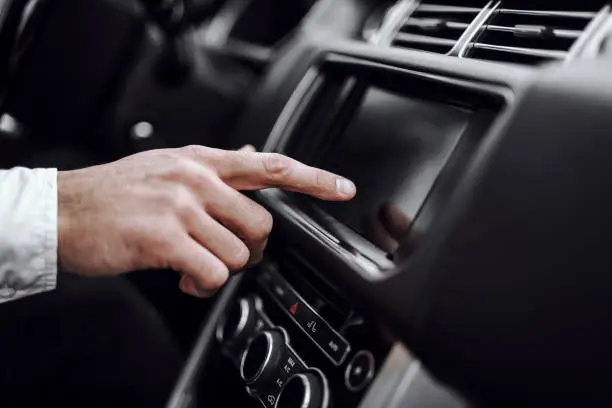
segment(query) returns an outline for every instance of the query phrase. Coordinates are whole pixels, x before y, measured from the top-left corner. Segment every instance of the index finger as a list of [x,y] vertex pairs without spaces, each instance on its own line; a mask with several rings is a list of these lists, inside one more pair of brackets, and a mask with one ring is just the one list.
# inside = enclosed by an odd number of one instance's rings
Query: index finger
[[230,186],[239,190],[255,190],[275,187],[290,191],[306,194],[320,199],[334,201],[346,201],[352,199],[356,193],[356,188],[353,182],[345,178],[327,171],[309,166],[286,156],[275,153],[260,153],[241,151],[228,152],[228,156],[218,168],[219,176]]

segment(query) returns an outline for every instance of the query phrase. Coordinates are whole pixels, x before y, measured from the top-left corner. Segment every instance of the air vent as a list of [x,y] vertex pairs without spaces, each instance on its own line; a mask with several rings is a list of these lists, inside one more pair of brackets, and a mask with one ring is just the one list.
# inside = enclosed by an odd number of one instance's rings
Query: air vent
[[421,50],[444,54],[448,53],[478,14],[482,8],[477,6],[464,6],[440,4],[420,3],[413,12],[405,18],[392,42],[393,46],[398,47]]
[[512,8],[512,1],[502,3],[501,7],[493,14],[487,25],[483,26],[481,33],[471,45],[465,57],[480,59],[535,65],[543,62],[567,59],[573,46],[583,33],[589,24],[598,15],[597,11],[589,10],[538,9],[526,7],[520,8]]

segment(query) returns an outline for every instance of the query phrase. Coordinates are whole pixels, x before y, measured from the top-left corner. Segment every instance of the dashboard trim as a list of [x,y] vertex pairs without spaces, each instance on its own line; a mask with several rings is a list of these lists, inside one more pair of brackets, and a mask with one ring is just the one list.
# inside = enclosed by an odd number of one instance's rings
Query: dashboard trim
[[389,11],[386,15],[381,26],[370,39],[369,43],[376,45],[390,45],[394,37],[400,29],[403,22],[406,17],[414,12],[419,5],[419,1],[415,0],[399,0]]
[[439,408],[467,408],[468,404],[460,397],[435,381],[425,370],[421,362],[413,357],[403,344],[396,343],[381,367],[378,374],[360,404],[359,408],[381,407],[392,408],[401,408],[406,406],[406,399],[418,399],[419,405],[414,404],[409,406],[429,406]]
[[280,142],[288,127],[293,127],[295,120],[303,113],[304,105],[304,101],[309,100],[322,84],[323,78],[319,75],[318,68],[310,67],[290,97],[280,114],[263,147],[263,152],[269,152],[275,149]]
[[606,5],[600,10],[587,26],[580,37],[572,46],[568,53],[568,55],[564,62],[567,64],[580,57],[583,51],[592,40],[593,36],[604,23],[610,15],[611,8],[610,5]]
[[587,26],[581,35],[571,48],[564,63],[567,64],[577,59],[596,56],[598,50],[591,48],[597,46],[604,36],[612,30],[612,6],[606,5],[601,9]]

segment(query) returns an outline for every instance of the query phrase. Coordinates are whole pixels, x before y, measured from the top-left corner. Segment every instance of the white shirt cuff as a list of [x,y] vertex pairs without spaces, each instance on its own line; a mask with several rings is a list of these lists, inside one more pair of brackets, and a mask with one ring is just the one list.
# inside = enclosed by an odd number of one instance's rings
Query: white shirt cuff
[[10,170],[0,170],[0,303],[51,290],[56,287],[57,277],[57,261],[58,239],[57,222],[58,216],[57,169],[35,169],[15,168]]

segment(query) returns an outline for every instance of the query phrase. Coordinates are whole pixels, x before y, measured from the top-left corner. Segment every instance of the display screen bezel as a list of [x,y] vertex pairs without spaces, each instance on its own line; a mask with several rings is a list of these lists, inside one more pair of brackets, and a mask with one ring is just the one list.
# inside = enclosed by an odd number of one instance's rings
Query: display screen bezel
[[444,78],[429,74],[410,75],[404,70],[376,63],[339,56],[329,57],[317,68],[299,102],[292,109],[292,115],[284,120],[282,131],[272,136],[265,150],[283,153],[305,162],[312,162],[325,144],[344,132],[361,105],[365,93],[371,86],[386,89],[409,98],[451,106],[472,112],[470,122],[452,156],[440,174],[434,186],[412,225],[411,230],[394,257],[351,228],[343,224],[329,214],[317,207],[309,198],[294,193],[282,193],[284,200],[310,217],[317,223],[322,233],[327,234],[348,250],[366,258],[380,269],[392,269],[413,250],[412,246],[428,232],[434,220],[440,216],[444,206],[468,164],[470,157],[507,101],[507,95],[491,91],[485,87],[473,86],[460,80]]

